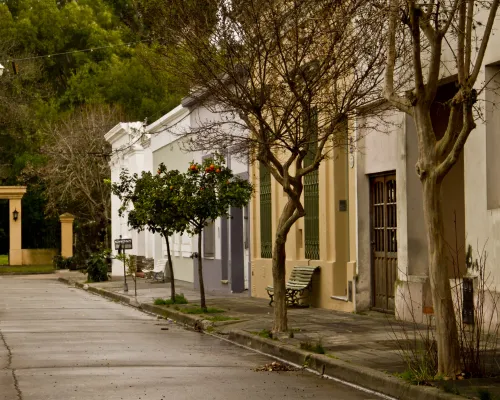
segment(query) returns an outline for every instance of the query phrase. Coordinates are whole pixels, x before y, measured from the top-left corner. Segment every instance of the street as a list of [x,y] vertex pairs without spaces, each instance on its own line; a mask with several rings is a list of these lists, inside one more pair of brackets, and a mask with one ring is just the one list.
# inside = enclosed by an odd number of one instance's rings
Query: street
[[212,399],[341,399],[358,400],[375,399],[377,396],[304,372],[259,372],[254,370],[273,360],[204,334],[186,330],[168,321],[155,318],[130,307],[122,305],[60,283],[53,279],[25,277],[0,277],[0,400],[101,399],[111,400]]

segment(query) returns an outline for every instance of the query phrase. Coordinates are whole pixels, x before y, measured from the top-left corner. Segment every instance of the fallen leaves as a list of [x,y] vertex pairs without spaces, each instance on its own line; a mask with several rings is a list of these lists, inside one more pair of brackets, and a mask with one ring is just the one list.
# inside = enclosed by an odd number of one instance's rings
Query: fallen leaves
[[281,363],[276,361],[265,365],[261,367],[256,368],[255,371],[263,371],[267,372],[278,371],[297,371],[297,368],[292,367],[286,364]]

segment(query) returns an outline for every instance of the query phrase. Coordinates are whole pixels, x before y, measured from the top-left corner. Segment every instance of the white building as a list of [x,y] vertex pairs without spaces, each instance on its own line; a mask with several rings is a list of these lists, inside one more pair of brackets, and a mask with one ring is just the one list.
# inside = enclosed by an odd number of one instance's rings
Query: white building
[[[126,168],[131,174],[143,171],[156,171],[162,162],[169,170],[176,169],[184,173],[191,161],[201,162],[209,153],[187,151],[185,134],[205,121],[221,118],[219,114],[214,114],[189,99],[185,99],[182,104],[145,128],[139,123],[120,123],[107,133],[105,138],[112,145],[113,155],[110,163],[113,182],[119,181],[120,172]],[[248,209],[230,209],[231,218],[218,219],[204,230],[202,257],[204,261],[204,279],[206,291],[215,290],[241,292],[249,288],[249,272],[250,267]],[[133,249],[129,253],[154,259],[156,263],[167,259],[165,242],[159,234],[153,234],[147,231],[141,233],[128,229],[126,216],[119,217],[118,210],[120,203],[117,197],[112,197],[112,240],[122,237],[130,237],[133,241]],[[197,261],[193,256],[197,251],[197,238],[186,235],[176,234],[169,238],[175,279],[194,283],[198,288]],[[228,154],[225,161],[235,174],[248,180],[248,165],[235,160]],[[123,276],[123,266],[118,262],[113,262],[112,276]]]

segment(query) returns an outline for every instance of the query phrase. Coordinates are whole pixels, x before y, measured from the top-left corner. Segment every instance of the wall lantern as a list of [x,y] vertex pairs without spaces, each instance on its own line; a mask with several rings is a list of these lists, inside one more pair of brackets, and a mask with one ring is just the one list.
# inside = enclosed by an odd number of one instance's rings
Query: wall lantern
[[4,67],[1,63],[0,66],[0,77],[3,75],[5,67],[4,69]]
[[13,212],[13,217],[14,221],[17,221],[19,216],[19,213],[16,208]]

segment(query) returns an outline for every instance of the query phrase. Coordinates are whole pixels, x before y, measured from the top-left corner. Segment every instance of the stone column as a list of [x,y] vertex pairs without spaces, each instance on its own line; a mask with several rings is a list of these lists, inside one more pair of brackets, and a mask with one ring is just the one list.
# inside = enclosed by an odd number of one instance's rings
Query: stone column
[[[21,222],[22,220],[21,199],[22,195],[17,196],[12,196],[9,200],[9,210],[10,232],[10,239],[9,262],[10,265],[23,265],[22,248],[22,226]],[[14,221],[14,211],[18,211],[18,216],[16,221]]]
[[75,218],[72,214],[65,213],[60,216],[61,228],[61,256],[65,258],[72,257],[73,255],[73,222]]

